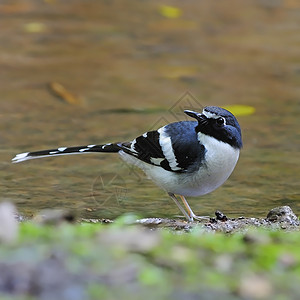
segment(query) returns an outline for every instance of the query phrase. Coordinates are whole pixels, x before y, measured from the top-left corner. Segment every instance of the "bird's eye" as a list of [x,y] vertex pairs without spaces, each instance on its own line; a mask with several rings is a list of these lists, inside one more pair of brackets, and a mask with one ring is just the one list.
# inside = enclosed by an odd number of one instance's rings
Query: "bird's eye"
[[216,124],[221,127],[222,126],[225,124],[225,119],[222,117],[218,117],[220,118],[216,119]]

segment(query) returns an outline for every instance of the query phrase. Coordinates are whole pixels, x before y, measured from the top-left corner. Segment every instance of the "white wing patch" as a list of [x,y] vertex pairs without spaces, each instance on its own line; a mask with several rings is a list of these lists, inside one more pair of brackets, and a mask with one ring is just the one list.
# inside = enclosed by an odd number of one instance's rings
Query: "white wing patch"
[[164,129],[164,127],[163,127],[158,130],[158,131],[160,135],[159,140],[160,145],[162,149],[163,153],[165,157],[169,163],[170,168],[174,171],[177,171],[182,170],[178,165],[173,149],[172,145],[171,138],[165,134]]
[[130,150],[135,153],[137,153],[137,151],[135,149],[136,139],[134,139],[131,143],[131,145]]
[[159,167],[160,163],[165,159],[161,158],[150,158],[151,163],[155,164],[153,165],[158,165]]

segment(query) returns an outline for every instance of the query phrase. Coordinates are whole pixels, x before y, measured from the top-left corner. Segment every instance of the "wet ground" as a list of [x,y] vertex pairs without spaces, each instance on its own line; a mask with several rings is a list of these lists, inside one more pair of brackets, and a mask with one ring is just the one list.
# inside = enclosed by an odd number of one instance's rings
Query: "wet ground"
[[192,222],[188,222],[177,219],[147,218],[138,220],[135,222],[149,228],[154,229],[165,228],[177,231],[184,231],[189,232],[195,230],[195,229],[210,233],[220,232],[228,234],[237,233],[243,233],[255,228],[260,228],[272,230],[278,230],[283,229],[287,231],[299,231],[300,222],[298,217],[294,213],[289,206],[276,207],[269,211],[265,218],[245,217],[231,218],[219,211],[214,212],[216,216],[207,220]]
[[148,130],[185,117],[180,111],[185,107],[246,105],[254,108],[256,113],[244,115],[237,109],[237,116],[243,130],[244,148],[235,171],[225,185],[209,195],[188,200],[196,214],[212,216],[217,209],[232,217],[247,216],[264,217],[266,211],[276,206],[289,205],[296,214],[300,213],[299,178],[299,98],[300,70],[299,57],[300,49],[299,32],[300,6],[297,1],[227,1],[223,3],[167,1],[174,9],[154,1],[72,1],[72,5],[62,1],[9,1],[0,3],[0,65],[0,135],[1,149],[0,154],[1,198],[16,203],[19,211],[29,216],[44,208],[60,208],[75,209],[80,216],[87,218],[114,218],[125,212],[134,212],[143,217],[173,217],[179,214],[174,204],[140,172],[129,167],[116,156],[97,155],[75,156],[40,160],[14,165],[9,162],[16,153],[72,145],[80,145],[129,140]]

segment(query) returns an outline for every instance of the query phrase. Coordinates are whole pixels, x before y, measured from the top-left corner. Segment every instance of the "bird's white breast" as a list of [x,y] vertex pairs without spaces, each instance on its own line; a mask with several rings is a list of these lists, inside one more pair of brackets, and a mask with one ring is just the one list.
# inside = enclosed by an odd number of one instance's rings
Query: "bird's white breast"
[[211,192],[223,184],[228,178],[232,172],[238,160],[239,154],[239,150],[232,147],[228,143],[221,142],[212,137],[199,133],[198,137],[202,144],[204,144],[206,149],[204,163],[200,166],[198,170],[192,173],[179,173],[168,171],[158,166],[155,166],[144,162],[122,151],[119,152],[122,158],[127,162],[135,165],[143,170],[147,175],[151,179],[159,186],[168,192],[185,196],[197,196],[206,194]]
[[[187,181],[191,181],[195,183],[195,186],[190,188],[189,196],[194,196],[206,194],[211,192],[223,184],[228,178],[231,174],[235,167],[239,157],[239,149],[234,148],[228,144],[217,140],[217,139],[201,133],[198,133],[198,138],[205,147],[206,150],[205,155],[205,161],[204,165],[200,167],[198,171],[190,177]],[[186,194],[188,197],[188,190]]]

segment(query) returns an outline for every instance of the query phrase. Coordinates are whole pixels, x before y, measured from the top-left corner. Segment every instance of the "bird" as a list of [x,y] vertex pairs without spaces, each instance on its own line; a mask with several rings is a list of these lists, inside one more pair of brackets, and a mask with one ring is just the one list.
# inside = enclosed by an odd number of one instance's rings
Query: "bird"
[[[170,123],[155,130],[149,131],[128,142],[109,143],[96,145],[92,144],[84,146],[66,147],[17,154],[12,160],[13,164],[33,159],[56,156],[102,152],[107,153],[118,153],[124,161],[141,169],[154,183],[168,194],[188,221],[201,220],[209,217],[195,215],[185,198],[205,195],[220,187],[229,177],[237,164],[242,146],[242,136],[240,126],[236,118],[229,110],[216,106],[205,106],[201,112],[190,110],[184,110],[184,113],[194,119]],[[181,199],[183,206],[177,198]]]

